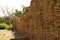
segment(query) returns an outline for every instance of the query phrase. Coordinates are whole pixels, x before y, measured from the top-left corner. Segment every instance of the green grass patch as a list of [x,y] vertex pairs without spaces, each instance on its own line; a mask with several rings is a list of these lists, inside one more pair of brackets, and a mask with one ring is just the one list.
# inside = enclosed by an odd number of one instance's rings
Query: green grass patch
[[13,29],[13,28],[11,24],[9,25],[5,23],[0,23],[0,29],[5,29],[9,30]]

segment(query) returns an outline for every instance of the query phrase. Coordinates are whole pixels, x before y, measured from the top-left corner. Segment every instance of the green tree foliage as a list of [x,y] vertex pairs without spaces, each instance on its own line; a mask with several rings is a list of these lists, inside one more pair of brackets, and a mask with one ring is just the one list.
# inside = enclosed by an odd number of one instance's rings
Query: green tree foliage
[[5,18],[4,17],[0,17],[0,23],[1,23],[5,22]]
[[11,23],[11,18],[8,16],[3,16],[5,17],[0,17],[0,23],[4,23],[9,24]]
[[17,16],[23,13],[21,12],[23,11],[14,10],[16,11],[12,13],[12,15]]

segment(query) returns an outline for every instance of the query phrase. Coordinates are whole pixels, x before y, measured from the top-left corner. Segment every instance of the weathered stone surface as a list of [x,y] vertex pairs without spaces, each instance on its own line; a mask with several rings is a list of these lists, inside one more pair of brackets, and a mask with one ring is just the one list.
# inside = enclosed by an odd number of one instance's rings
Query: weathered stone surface
[[[28,8],[25,9],[29,11],[25,11],[24,14],[23,14],[19,17],[15,18],[18,20],[15,20],[16,24],[15,22],[16,26],[16,28],[21,32],[27,34],[25,35],[29,35],[27,36],[31,38],[31,40],[60,40],[60,0],[32,0],[31,2],[31,6]],[[21,19],[18,19],[19,18]]]

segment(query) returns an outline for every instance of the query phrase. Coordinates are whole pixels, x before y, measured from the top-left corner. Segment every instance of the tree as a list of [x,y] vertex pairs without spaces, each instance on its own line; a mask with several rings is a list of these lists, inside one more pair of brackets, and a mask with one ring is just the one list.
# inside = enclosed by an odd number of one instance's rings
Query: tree
[[18,9],[16,9],[15,12],[12,13],[12,15],[17,16],[23,13],[21,12],[23,11],[18,11]]
[[13,16],[11,15],[14,9],[15,8],[10,8],[7,6],[5,7],[4,5],[4,8],[0,6],[0,8],[2,12],[4,15],[4,17],[3,17],[6,23],[9,24],[10,24],[13,18]]
[[4,21],[6,20],[2,17],[0,17],[0,23],[6,22]]
[[4,5],[4,8],[0,6],[0,8],[2,12],[4,15],[4,16],[8,16],[6,15],[11,16],[12,11],[13,13],[14,8],[10,8],[7,6],[5,7]]

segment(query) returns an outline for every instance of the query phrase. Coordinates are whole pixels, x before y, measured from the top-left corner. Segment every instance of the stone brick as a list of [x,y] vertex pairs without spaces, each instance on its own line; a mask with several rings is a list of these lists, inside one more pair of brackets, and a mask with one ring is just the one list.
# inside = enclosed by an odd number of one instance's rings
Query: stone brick
[[27,34],[29,38],[30,36],[31,40],[60,40],[60,31],[59,33],[60,25],[60,0],[31,0],[31,4],[30,7],[26,8],[24,13],[19,17],[21,18],[19,23],[18,17],[15,19],[18,19],[14,22],[16,22],[15,25],[16,23],[16,27],[18,30],[19,31],[26,34],[26,36]]

